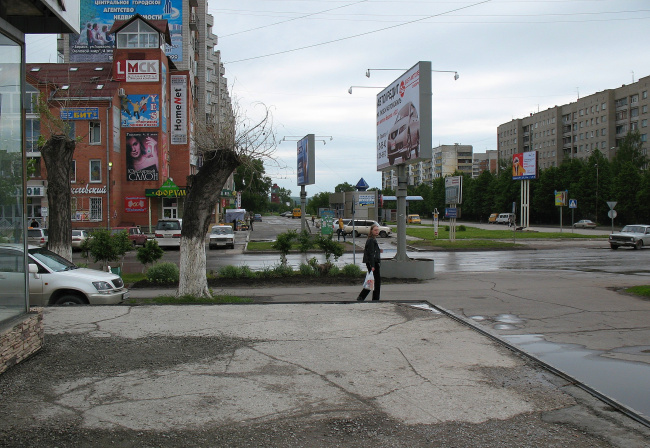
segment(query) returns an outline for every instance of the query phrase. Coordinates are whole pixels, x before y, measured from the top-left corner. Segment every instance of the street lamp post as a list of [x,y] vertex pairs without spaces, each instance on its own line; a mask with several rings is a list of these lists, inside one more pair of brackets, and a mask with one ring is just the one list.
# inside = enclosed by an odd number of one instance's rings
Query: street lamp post
[[598,196],[598,179],[599,173],[598,164],[597,161],[595,165],[596,169],[597,178],[596,187],[596,201],[595,205],[596,215],[595,217],[596,225],[598,220],[597,214]]

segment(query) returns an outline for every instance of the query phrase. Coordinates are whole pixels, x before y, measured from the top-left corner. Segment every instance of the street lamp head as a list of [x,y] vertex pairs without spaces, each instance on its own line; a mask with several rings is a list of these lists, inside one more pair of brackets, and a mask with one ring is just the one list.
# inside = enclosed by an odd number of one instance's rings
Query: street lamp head
[[351,94],[352,94],[352,88],[351,86],[348,90],[348,93]]
[[366,77],[369,78],[370,76],[370,69],[367,69],[366,73]]
[[459,78],[459,74],[456,72],[455,71],[454,80],[458,80]]

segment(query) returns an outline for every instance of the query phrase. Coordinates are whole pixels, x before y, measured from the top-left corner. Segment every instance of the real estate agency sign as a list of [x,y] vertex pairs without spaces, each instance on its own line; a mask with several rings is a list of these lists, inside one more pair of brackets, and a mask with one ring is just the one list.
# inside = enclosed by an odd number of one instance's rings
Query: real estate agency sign
[[389,169],[393,166],[402,164],[424,158],[431,158],[431,122],[432,118],[431,105],[431,61],[420,61],[377,95],[377,113],[376,117],[377,135],[377,170]]
[[156,60],[115,60],[113,64],[113,76],[116,81],[127,82],[158,82],[160,79],[160,61]]

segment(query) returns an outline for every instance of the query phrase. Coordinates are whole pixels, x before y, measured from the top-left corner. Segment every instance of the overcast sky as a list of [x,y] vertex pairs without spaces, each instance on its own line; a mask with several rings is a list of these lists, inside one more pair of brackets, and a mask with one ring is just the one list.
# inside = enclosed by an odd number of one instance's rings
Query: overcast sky
[[[296,139],[310,133],[316,134],[315,184],[306,187],[309,196],[325,191],[332,192],[337,184],[344,182],[355,184],[362,176],[371,187],[381,187],[381,175],[376,169],[376,96],[380,88],[353,88],[352,94],[347,93],[350,86],[385,87],[419,61],[431,61],[433,70],[457,71],[460,76],[456,81],[453,73],[433,73],[433,146],[457,143],[473,146],[475,153],[496,149],[496,127],[504,122],[610,88],[650,75],[650,0],[575,0],[513,1],[341,0],[210,0],[209,7],[232,95],[244,109],[254,112],[253,102],[261,102],[272,108],[278,139],[287,138],[277,147],[275,163],[266,163],[267,176],[297,197],[301,188],[296,185]],[[29,62],[47,62],[50,54],[43,36],[28,38],[27,55]],[[370,79],[365,76],[367,69],[398,69],[394,70],[371,70]]]

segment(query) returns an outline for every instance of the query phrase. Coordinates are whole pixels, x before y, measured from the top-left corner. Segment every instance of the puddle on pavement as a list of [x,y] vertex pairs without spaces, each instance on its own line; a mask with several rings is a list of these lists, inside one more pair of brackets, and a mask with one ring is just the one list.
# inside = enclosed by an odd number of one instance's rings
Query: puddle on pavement
[[[646,417],[650,417],[650,364],[613,359],[600,356],[606,352],[586,349],[582,346],[571,344],[558,344],[544,340],[543,335],[501,335],[503,339],[552,366],[566,373],[607,396],[633,409]],[[649,345],[639,347],[630,347],[613,350],[613,352],[647,354],[646,350],[650,350]]]
[[517,324],[521,324],[525,322],[525,319],[519,318],[518,316],[510,314],[500,314],[493,318],[489,318],[485,316],[476,315],[468,317],[472,320],[478,322],[494,321],[496,323],[492,326],[496,330],[518,330]]
[[435,314],[442,314],[440,311],[430,305],[426,303],[421,303],[423,304],[418,304],[410,305],[414,308],[416,308],[426,310],[434,313]]

